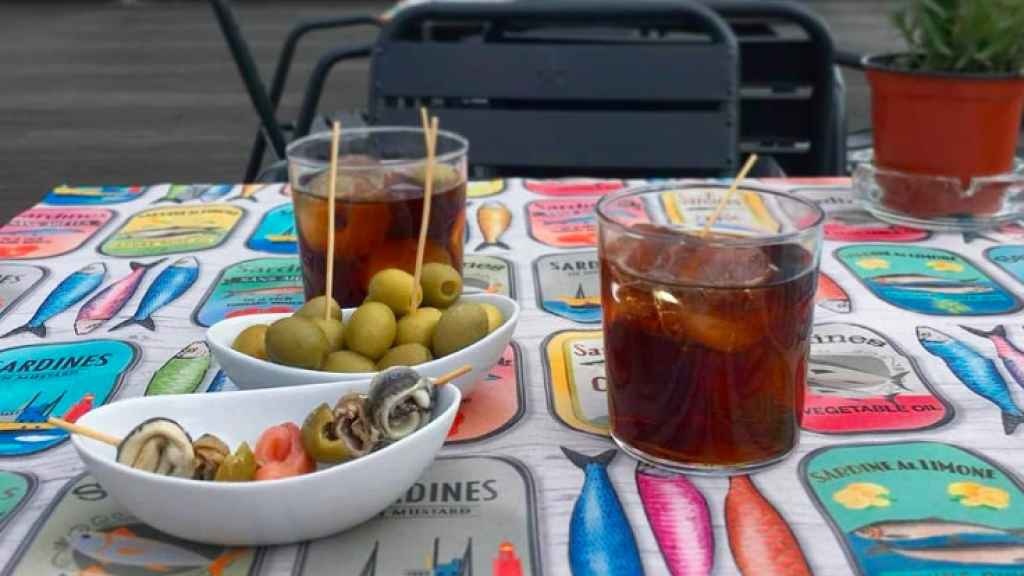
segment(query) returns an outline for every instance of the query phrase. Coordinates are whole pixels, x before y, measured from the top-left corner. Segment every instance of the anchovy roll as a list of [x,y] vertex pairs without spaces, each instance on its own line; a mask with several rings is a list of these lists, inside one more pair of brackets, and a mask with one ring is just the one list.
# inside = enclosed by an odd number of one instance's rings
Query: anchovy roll
[[365,407],[367,396],[362,394],[350,393],[342,397],[337,403],[334,409],[335,419],[335,434],[353,457],[359,457],[370,453],[377,448],[381,441],[381,433],[372,423],[368,417]]
[[395,442],[411,434],[431,420],[435,394],[435,387],[429,378],[420,376],[418,372],[408,367],[393,367],[378,374],[374,377],[366,403],[366,410],[375,428],[379,429],[385,442]]
[[152,418],[141,423],[124,438],[118,447],[117,462],[137,469],[175,477],[192,478],[195,466],[195,454],[190,436],[177,422],[166,418]]

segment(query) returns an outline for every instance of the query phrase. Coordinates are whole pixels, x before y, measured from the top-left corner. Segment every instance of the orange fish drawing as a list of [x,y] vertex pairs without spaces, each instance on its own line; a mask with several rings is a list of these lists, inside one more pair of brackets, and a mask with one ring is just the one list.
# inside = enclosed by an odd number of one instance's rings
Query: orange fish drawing
[[773,506],[758,490],[748,476],[732,476],[730,480],[724,508],[729,545],[737,567],[744,576],[812,576],[812,572],[796,538],[786,521]]
[[477,221],[484,241],[477,246],[476,251],[492,246],[510,250],[508,245],[499,240],[509,227],[512,215],[509,209],[503,204],[499,202],[486,202],[477,211]]
[[852,305],[849,297],[846,291],[833,279],[823,272],[819,272],[817,288],[815,295],[815,303],[825,309],[833,312],[846,314],[852,312]]
[[203,568],[212,576],[222,576],[223,572],[246,550],[228,547],[218,558],[212,559],[174,544],[137,536],[130,529],[122,527],[109,531],[76,531],[68,537],[68,543],[74,551],[97,563],[84,569],[85,574],[108,574],[101,566],[114,565],[136,569],[141,568],[154,572],[164,572],[192,568]]

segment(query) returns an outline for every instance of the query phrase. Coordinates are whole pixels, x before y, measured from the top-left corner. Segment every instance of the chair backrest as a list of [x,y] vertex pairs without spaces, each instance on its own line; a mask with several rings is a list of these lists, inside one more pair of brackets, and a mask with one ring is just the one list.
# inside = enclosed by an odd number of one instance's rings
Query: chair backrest
[[[615,4],[601,0],[546,2],[447,2],[439,0],[399,11],[380,34],[371,65],[370,121],[379,124],[419,124],[418,108],[423,104],[440,118],[442,127],[461,133],[470,140],[470,165],[487,173],[547,176],[587,173],[608,176],[719,175],[735,170],[737,153],[738,50],[729,27],[706,6],[686,0],[648,0]],[[671,33],[654,35],[648,32],[655,27]]]
[[718,0],[707,3],[732,26],[738,40],[741,54],[740,93],[740,145],[742,151],[771,155],[789,175],[826,175],[843,173],[845,150],[842,94],[838,93],[832,37],[822,19],[796,3],[761,0]]

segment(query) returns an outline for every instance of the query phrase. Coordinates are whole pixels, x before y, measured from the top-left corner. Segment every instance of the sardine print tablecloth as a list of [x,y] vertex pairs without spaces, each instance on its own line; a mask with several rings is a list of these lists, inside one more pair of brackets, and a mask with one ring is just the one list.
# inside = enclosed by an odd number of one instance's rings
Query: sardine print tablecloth
[[[983,234],[937,234],[880,223],[855,206],[845,179],[760,182],[816,201],[828,212],[801,440],[797,453],[780,465],[747,478],[689,478],[638,465],[608,441],[593,207],[602,194],[641,182],[513,179],[473,182],[469,188],[466,288],[511,294],[524,309],[513,343],[463,406],[442,456],[400,501],[363,527],[302,546],[229,550],[161,535],[122,510],[86,471],[63,433],[44,424],[47,415],[75,417],[105,403],[147,394],[234,393],[203,342],[204,327],[230,315],[295,309],[303,300],[288,190],[282,185],[159,185],[140,187],[60,187],[0,229],[0,559],[4,575],[399,575],[804,574],[1024,575],[1024,227],[1014,224]],[[732,218],[772,219],[771,211],[740,194],[726,212]],[[679,218],[704,218],[715,206],[699,201],[671,210]],[[359,498],[339,486],[337,492],[313,498]]]

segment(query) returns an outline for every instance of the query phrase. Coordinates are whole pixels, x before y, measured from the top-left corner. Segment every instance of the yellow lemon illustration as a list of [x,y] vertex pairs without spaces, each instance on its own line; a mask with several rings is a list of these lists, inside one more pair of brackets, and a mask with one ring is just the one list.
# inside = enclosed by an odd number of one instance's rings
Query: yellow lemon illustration
[[1004,509],[1008,507],[1010,502],[1010,494],[1002,489],[973,482],[955,482],[948,485],[947,493],[966,507],[986,507],[994,509]]
[[946,272],[962,272],[964,269],[963,265],[953,262],[941,260],[931,261],[926,264],[927,267],[933,269],[931,270]]
[[856,263],[859,268],[870,270],[883,269],[887,269],[890,267],[890,263],[886,260],[881,258],[865,258],[857,261]]
[[848,509],[864,509],[874,507],[888,507],[891,503],[889,496],[890,492],[886,487],[875,483],[865,482],[859,482],[850,484],[835,492],[831,498]]

